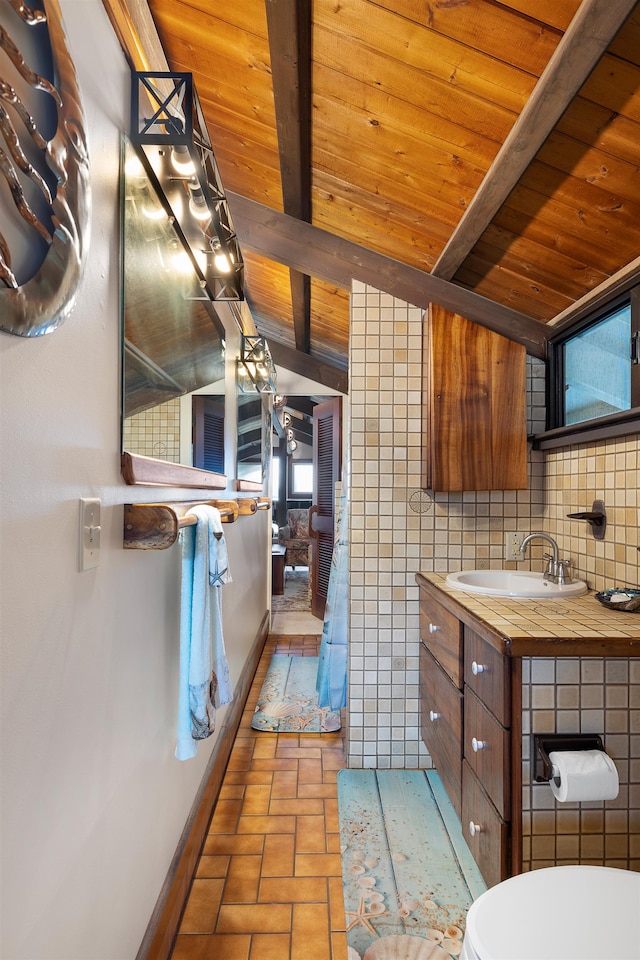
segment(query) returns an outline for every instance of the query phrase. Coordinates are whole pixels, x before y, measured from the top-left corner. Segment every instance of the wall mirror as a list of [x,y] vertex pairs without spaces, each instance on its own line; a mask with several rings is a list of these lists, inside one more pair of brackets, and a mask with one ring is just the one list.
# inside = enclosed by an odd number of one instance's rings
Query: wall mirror
[[269,472],[271,453],[271,419],[270,402],[266,395],[256,392],[244,393],[238,389],[237,394],[237,456],[236,475],[239,489],[261,491]]
[[[124,138],[122,154],[122,431],[123,475],[128,483],[167,483],[171,485],[224,488],[224,398],[225,388],[224,327],[212,302],[205,297],[196,271],[131,144]],[[162,464],[180,464],[182,468],[162,468]]]

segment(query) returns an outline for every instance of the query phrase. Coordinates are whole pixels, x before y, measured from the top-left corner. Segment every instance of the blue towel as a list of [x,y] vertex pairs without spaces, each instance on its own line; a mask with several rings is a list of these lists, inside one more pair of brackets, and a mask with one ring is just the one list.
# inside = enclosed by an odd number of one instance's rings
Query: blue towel
[[348,503],[346,494],[342,494],[339,507],[336,536],[330,569],[316,686],[319,706],[337,710],[346,704],[348,621]]
[[181,532],[182,544],[181,613],[180,620],[180,669],[176,757],[182,761],[196,755],[197,741],[211,735],[215,728],[215,708],[231,701],[233,693],[224,647],[220,586],[231,581],[220,514],[217,509],[206,505],[198,505],[187,513],[196,516],[198,521],[195,527],[187,527]]

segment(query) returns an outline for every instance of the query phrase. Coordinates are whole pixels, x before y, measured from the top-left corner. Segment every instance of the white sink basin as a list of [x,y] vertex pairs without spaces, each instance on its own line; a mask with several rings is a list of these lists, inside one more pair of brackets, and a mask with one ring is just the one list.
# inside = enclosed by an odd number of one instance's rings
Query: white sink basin
[[529,571],[503,570],[469,570],[449,574],[446,578],[446,582],[450,587],[477,594],[526,598],[562,598],[579,596],[587,591],[587,584],[579,579],[566,584],[556,584],[546,579],[542,573],[534,573]]

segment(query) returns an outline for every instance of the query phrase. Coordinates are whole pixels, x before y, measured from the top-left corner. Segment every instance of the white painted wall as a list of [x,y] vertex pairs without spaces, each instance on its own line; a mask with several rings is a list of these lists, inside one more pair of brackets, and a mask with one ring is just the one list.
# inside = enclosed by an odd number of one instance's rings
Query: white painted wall
[[[93,200],[91,247],[78,302],[65,324],[53,334],[31,340],[0,333],[0,509],[1,773],[0,786],[2,891],[0,956],[5,960],[130,960],[135,956],[205,769],[214,739],[201,743],[196,758],[181,764],[174,757],[178,667],[179,547],[160,552],[122,550],[122,502],[185,498],[183,491],[125,487],[119,473],[119,401],[118,162],[120,133],[128,127],[129,72],[100,0],[62,0],[63,15],[79,77],[88,124]],[[268,602],[269,512],[225,526],[234,583],[224,587],[225,634],[232,676],[237,681]],[[78,572],[78,498],[99,497],[102,502],[102,548],[98,569]]]

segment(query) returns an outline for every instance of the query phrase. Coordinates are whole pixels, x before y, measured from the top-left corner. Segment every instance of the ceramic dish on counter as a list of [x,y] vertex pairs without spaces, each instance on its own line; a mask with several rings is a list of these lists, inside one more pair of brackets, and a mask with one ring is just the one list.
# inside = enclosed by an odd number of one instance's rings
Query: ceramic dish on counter
[[627,612],[640,611],[640,589],[619,587],[602,591],[595,594],[596,599],[604,606],[612,610]]

